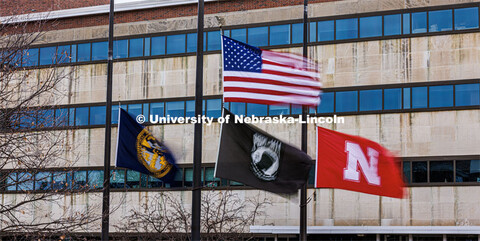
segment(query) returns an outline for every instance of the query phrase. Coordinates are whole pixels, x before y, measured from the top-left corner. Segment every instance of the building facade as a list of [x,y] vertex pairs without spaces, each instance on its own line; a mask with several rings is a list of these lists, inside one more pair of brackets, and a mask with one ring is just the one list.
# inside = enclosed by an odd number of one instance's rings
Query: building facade
[[[480,240],[480,67],[480,50],[479,1],[367,0],[326,1],[315,0],[309,2],[309,33],[308,56],[322,65],[320,70],[324,91],[320,107],[310,110],[310,115],[344,117],[344,124],[320,124],[327,128],[367,138],[380,143],[401,157],[409,198],[395,199],[335,189],[313,189],[313,171],[309,181],[307,209],[309,240]],[[79,184],[69,186],[72,192],[62,205],[87,209],[101,203],[104,139],[107,60],[108,8],[106,1],[66,2],[62,5],[54,3],[42,4],[25,1],[21,11],[4,8],[0,10],[2,16],[18,15],[19,21],[55,18],[55,23],[28,51],[32,58],[24,66],[39,72],[54,65],[75,70],[72,75],[60,83],[65,93],[54,100],[54,117],[64,116],[68,120],[61,129],[47,130],[67,132],[69,148],[65,148],[65,156],[78,157],[72,172],[60,178],[62,182]],[[134,115],[194,116],[196,29],[196,3],[154,2],[138,1],[117,4],[114,35],[113,117],[117,116],[119,105]],[[272,106],[237,103],[222,103],[222,68],[220,33],[261,48],[302,54],[303,33],[303,1],[273,1],[242,0],[238,1],[209,1],[205,2],[204,111],[208,117],[220,117],[222,105],[238,114],[262,116],[288,115],[297,116],[302,110],[297,106]],[[140,207],[150,195],[165,192],[173,193],[188,206],[191,201],[193,146],[193,124],[147,124],[154,135],[168,145],[177,159],[180,169],[174,184],[166,185],[152,178],[125,169],[113,169],[111,181],[112,205],[117,207],[110,217],[111,232],[121,232],[116,227],[132,209]],[[299,199],[297,195],[280,196],[246,187],[239,183],[216,179],[213,175],[220,133],[220,124],[203,125],[202,178],[206,192],[220,192],[231,189],[243,199],[261,196],[272,202],[260,219],[245,232],[252,232],[261,240],[298,240]],[[57,166],[40,171],[49,177],[44,185],[38,182],[20,186],[16,185],[1,189],[2,203],[16,202],[25,192],[54,191]],[[293,145],[300,146],[301,124],[259,124],[260,128]],[[308,124],[308,155],[315,157],[315,124]],[[56,63],[52,55],[59,51],[67,53],[70,59]],[[46,207],[37,207],[35,215],[41,216],[54,211]],[[100,225],[90,224],[87,232],[100,233]],[[91,189],[86,193],[74,194],[78,185]],[[112,133],[112,152],[115,153],[116,125]],[[11,173],[13,179],[29,169]]]

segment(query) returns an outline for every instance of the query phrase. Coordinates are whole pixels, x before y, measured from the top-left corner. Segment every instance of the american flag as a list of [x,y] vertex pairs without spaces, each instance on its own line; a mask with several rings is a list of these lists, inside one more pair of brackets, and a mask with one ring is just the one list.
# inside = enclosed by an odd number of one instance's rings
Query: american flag
[[317,106],[320,102],[321,84],[319,81],[321,75],[317,72],[318,67],[316,63],[304,57],[294,54],[274,52],[260,49],[224,36],[222,36],[223,71],[224,89],[223,97],[225,102],[240,102],[264,104],[291,104],[311,106]]

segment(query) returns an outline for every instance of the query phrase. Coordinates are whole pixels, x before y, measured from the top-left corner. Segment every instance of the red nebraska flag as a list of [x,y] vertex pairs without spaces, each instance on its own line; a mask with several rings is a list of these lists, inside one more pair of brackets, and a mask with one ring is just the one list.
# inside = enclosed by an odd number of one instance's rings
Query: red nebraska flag
[[349,135],[319,127],[317,127],[317,158],[315,188],[337,188],[371,194],[399,198],[403,198],[405,194],[404,189],[404,184],[401,173],[397,164],[398,159],[392,155],[389,151],[377,143],[361,137]]

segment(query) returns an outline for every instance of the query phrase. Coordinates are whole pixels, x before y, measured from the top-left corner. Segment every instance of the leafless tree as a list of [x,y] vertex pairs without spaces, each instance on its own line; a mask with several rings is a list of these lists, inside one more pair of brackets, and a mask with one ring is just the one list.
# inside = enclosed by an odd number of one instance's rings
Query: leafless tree
[[[265,208],[272,204],[264,195],[256,195],[252,198],[248,198],[242,199],[236,192],[229,190],[221,191],[206,191],[202,192],[201,213],[201,224],[202,240],[214,241],[221,240],[247,240],[252,238],[252,234],[248,232],[249,226],[255,224],[259,217],[265,217]],[[133,208],[130,212],[124,219],[126,222],[116,225],[117,232],[125,232],[124,240],[129,240],[129,236],[136,238],[133,240],[190,240],[190,227],[191,216],[190,203],[184,203],[176,192],[161,192],[152,197],[146,198],[140,208]]]

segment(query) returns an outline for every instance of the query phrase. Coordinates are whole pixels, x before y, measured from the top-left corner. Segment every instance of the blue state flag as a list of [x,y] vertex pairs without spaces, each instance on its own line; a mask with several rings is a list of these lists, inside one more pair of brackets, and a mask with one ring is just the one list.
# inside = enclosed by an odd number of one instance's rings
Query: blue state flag
[[122,167],[137,171],[160,179],[164,182],[171,182],[173,179],[177,168],[175,159],[169,149],[154,137],[141,125],[137,123],[135,119],[130,116],[127,111],[120,108],[119,114],[116,159],[116,167]]

